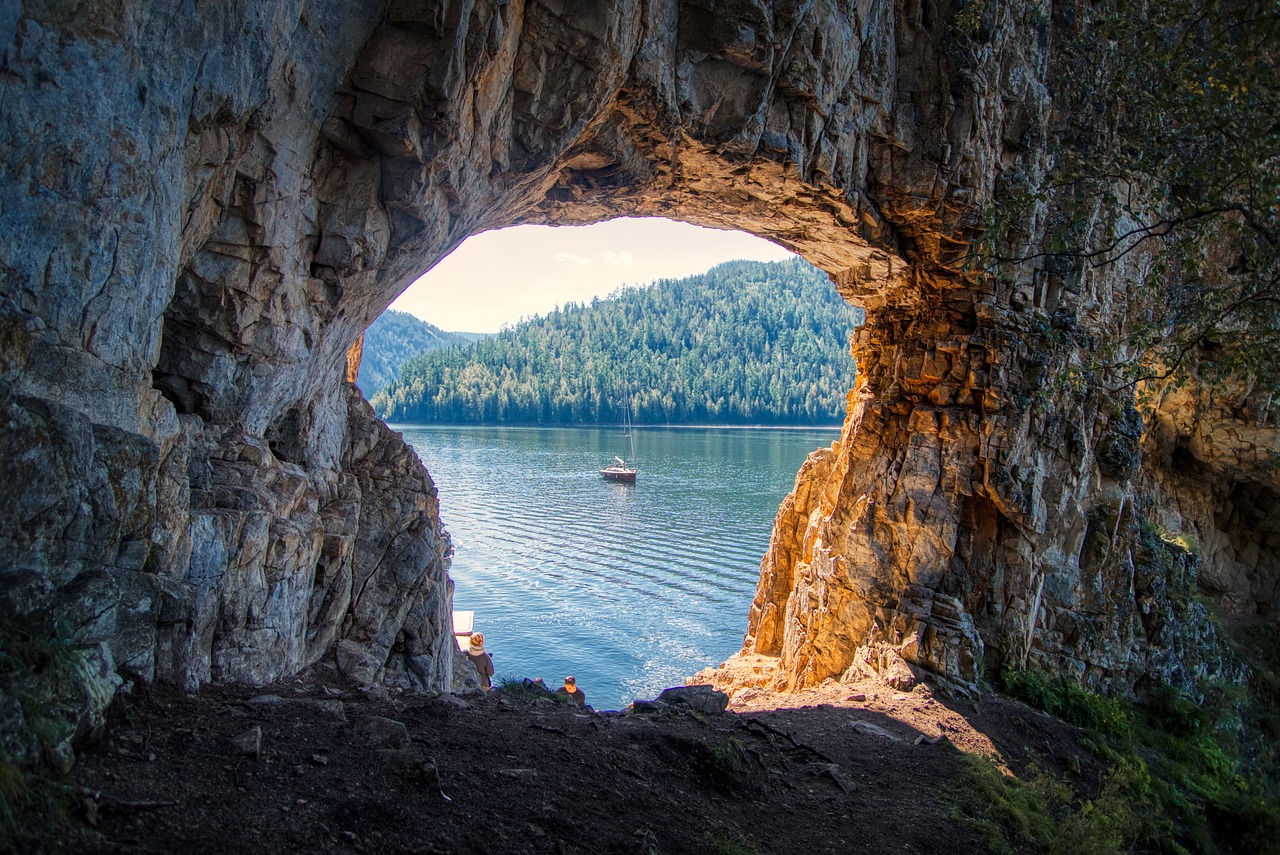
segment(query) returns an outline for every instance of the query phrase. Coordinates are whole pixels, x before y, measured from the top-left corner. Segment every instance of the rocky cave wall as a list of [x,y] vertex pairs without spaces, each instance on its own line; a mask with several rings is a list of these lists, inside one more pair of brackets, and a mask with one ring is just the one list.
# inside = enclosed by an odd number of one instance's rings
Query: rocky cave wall
[[[1131,696],[1168,683],[1197,696],[1208,685],[1243,675],[1220,629],[1274,618],[1280,420],[1268,400],[1244,391],[1162,385],[1135,390],[1098,373],[1090,357],[1105,341],[1118,339],[1134,309],[1123,285],[1152,260],[1141,252],[1110,271],[1040,253],[1036,235],[1070,205],[1050,197],[1020,224],[1027,262],[994,278],[974,281],[948,267],[957,231],[885,207],[918,289],[912,302],[873,310],[852,344],[860,372],[840,442],[811,456],[779,512],[759,582],[741,657],[706,675],[725,688],[798,688],[873,672],[904,688],[924,677],[961,693],[972,693],[1001,666],[1035,667],[1097,689]],[[961,149],[995,177],[995,196],[1035,185],[1050,140],[1061,129],[1063,108],[1049,97],[1055,75],[1079,73],[1070,3],[1020,9],[989,5],[961,63],[964,99],[954,99],[947,125],[975,129]],[[991,186],[965,187],[966,177],[940,171],[940,178],[956,183],[937,200],[984,194]],[[1083,242],[1116,227],[1097,215],[1076,225]],[[1021,100],[978,82],[1021,83]],[[907,244],[902,228],[923,227]]]
[[[519,222],[582,223],[620,215],[659,215],[768,236],[829,271],[840,292],[869,312],[855,343],[861,374],[841,443],[804,474],[780,519],[752,616],[747,648],[781,657],[786,685],[804,685],[895,656],[970,687],[984,658],[1042,662],[1095,683],[1132,681],[1155,667],[1134,634],[1150,637],[1128,545],[1137,542],[1138,487],[1176,489],[1149,455],[1139,467],[1134,421],[1122,403],[1041,394],[1115,314],[1112,285],[1079,271],[1029,266],[1007,281],[972,280],[958,268],[985,201],[1043,170],[1053,105],[1045,80],[1050,54],[1071,42],[1069,4],[990,3],[976,32],[960,32],[950,3],[617,0],[603,3],[265,0],[163,5],[111,2],[0,4],[3,68],[0,294],[0,471],[17,489],[0,501],[3,610],[16,620],[56,619],[74,633],[87,709],[99,709],[123,679],[268,681],[329,656],[351,677],[444,688],[452,675],[448,546],[430,477],[345,380],[347,350],[403,286],[472,233]],[[1275,572],[1241,569],[1260,541],[1239,518],[1274,520],[1275,479],[1205,464],[1204,497],[1177,511],[1177,527],[1223,531],[1215,576],[1242,610],[1275,587]],[[1174,440],[1180,450],[1217,459],[1213,443]],[[1264,421],[1254,447],[1274,448],[1274,423]]]

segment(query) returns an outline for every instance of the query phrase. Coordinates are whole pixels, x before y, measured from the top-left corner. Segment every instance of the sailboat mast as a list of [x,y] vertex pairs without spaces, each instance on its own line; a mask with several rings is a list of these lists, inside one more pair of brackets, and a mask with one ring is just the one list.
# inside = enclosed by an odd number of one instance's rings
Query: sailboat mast
[[629,439],[632,464],[634,466],[635,453],[634,444],[634,439],[630,417],[631,405],[632,401],[628,384],[624,389],[624,435]]
[[635,463],[635,457],[634,436],[631,425],[629,416],[630,412],[630,401],[628,401],[627,409],[625,413],[626,432],[630,440],[630,449],[632,464],[634,467]]
[[634,435],[630,419],[630,397],[628,392],[625,400],[624,421],[624,435],[629,439],[632,462],[630,466],[622,458],[615,456],[616,465],[612,464],[600,470],[600,474],[607,480],[630,484],[635,484],[638,470],[634,466],[635,449],[634,440]]

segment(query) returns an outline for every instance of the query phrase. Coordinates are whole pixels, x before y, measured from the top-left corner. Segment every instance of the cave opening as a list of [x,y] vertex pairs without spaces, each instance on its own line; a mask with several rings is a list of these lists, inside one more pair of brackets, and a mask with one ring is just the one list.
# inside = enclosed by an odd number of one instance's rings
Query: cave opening
[[[946,490],[930,461],[979,431],[983,412],[998,402],[987,358],[993,296],[968,290],[959,271],[967,242],[978,229],[964,143],[971,106],[953,123],[900,123],[890,109],[895,76],[854,28],[825,29],[813,11],[787,24],[783,42],[768,17],[726,32],[702,16],[641,31],[619,19],[590,17],[568,26],[480,15],[446,32],[488,35],[457,41],[400,7],[339,55],[326,54],[323,75],[291,86],[270,110],[216,109],[201,102],[185,128],[176,235],[142,393],[165,459],[162,487],[172,499],[162,526],[176,548],[162,557],[162,572],[197,580],[188,599],[200,605],[164,631],[182,654],[158,667],[163,678],[193,686],[209,680],[211,659],[248,681],[267,681],[329,657],[353,680],[440,687],[450,680],[448,536],[439,520],[439,490],[408,449],[343,378],[356,375],[352,346],[417,275],[446,258],[469,237],[514,225],[575,226],[624,217],[665,217],[702,228],[742,230],[791,251],[828,274],[840,297],[868,312],[855,344],[860,380],[844,401],[850,415],[868,400],[865,443],[832,470],[831,500],[813,508],[842,528],[817,534],[833,556],[856,538],[850,562],[875,572],[888,561],[928,586],[952,547],[948,534],[911,549],[932,493]],[[851,639],[877,623],[872,611],[896,609],[888,585],[875,603],[852,597],[822,626],[801,609],[787,618],[783,652],[820,653],[804,680],[824,679],[848,667]],[[846,531],[837,506],[847,504],[874,527]],[[571,35],[570,45],[523,38],[543,30]],[[975,470],[966,457],[952,481],[967,486]],[[804,540],[806,520],[786,534]]]
[[[651,386],[682,389],[680,376],[635,377],[627,394],[638,421],[633,438],[641,483],[630,488],[602,481],[596,470],[614,454],[632,455],[619,445],[622,401],[608,402],[581,424],[559,422],[578,413],[555,408],[546,421],[514,419],[495,425],[478,406],[479,424],[450,424],[447,417],[416,425],[403,409],[390,412],[386,391],[363,390],[425,464],[439,489],[441,521],[451,534],[454,609],[473,613],[501,677],[541,677],[551,684],[574,672],[594,704],[613,709],[655,693],[738,651],[775,515],[807,454],[837,439],[855,372],[848,341],[861,315],[837,294],[828,276],[774,245],[740,232],[710,230],[667,220],[622,219],[579,228],[530,226],[492,232],[470,239],[417,281],[389,308],[413,311],[422,322],[444,317],[431,336],[459,331],[510,337],[519,322],[567,324],[564,312],[602,310],[611,296],[680,281],[697,283],[678,293],[690,312],[667,322],[692,329],[649,333],[658,359],[690,360],[709,375],[714,363],[687,350],[692,341],[721,335],[724,348],[747,341],[764,356],[781,347],[782,360],[811,354],[812,393],[801,387],[799,396],[817,399],[827,416],[816,424],[714,424],[704,415],[693,425],[652,424],[642,403]],[[377,321],[362,337],[361,378],[370,362],[387,363]],[[537,375],[527,352],[516,348],[494,367]],[[594,397],[623,396],[628,378],[596,378]],[[631,355],[625,340],[619,353],[605,349],[589,360],[617,362]],[[566,365],[564,353],[548,367],[563,378],[583,365]],[[772,366],[741,353],[746,372],[767,372]],[[745,291],[751,302],[735,303],[726,289]],[[730,337],[723,327],[731,322],[751,327]],[[820,353],[813,339],[819,332],[831,338]],[[822,313],[801,304],[807,298],[828,306]],[[663,301],[651,307],[656,316],[676,307]],[[849,324],[836,332],[830,319],[840,316]],[[844,366],[831,366],[833,350],[844,358]],[[389,392],[413,385],[404,376]],[[718,278],[705,271],[727,263]],[[758,393],[769,385],[755,376]],[[775,377],[772,386],[795,385]]]
[[[840,296],[869,312],[855,345],[859,374],[838,449],[805,458],[788,511],[778,515],[749,620],[785,691],[875,671],[902,688],[927,671],[961,692],[979,692],[982,662],[1036,661],[1070,679],[1124,692],[1139,677],[1168,678],[1187,647],[1140,647],[1128,575],[1101,576],[1120,608],[1094,621],[1076,596],[1081,512],[1142,489],[1095,467],[1097,442],[1124,417],[1053,391],[1107,330],[1117,282],[1046,261],[988,279],[963,269],[988,205],[1033,190],[1073,109],[1057,97],[1047,47],[1077,44],[1079,18],[1026,4],[966,4],[990,19],[972,31],[952,26],[956,4],[654,3],[346,3],[346,14],[317,14],[316,3],[186,4],[183,14],[49,12],[39,3],[2,16],[14,109],[3,111],[11,179],[0,183],[0,214],[14,238],[2,251],[7,290],[0,313],[7,479],[15,485],[3,527],[16,617],[53,614],[73,632],[77,660],[53,744],[23,746],[37,756],[94,729],[125,682],[269,684],[317,665],[332,666],[355,686],[451,690],[455,674],[448,520],[452,475],[437,482],[348,382],[351,346],[411,280],[473,236],[515,224],[575,226],[623,216],[667,216],[701,227],[742,230],[788,248],[830,275]],[[743,470],[715,497],[693,463],[662,446],[719,442],[726,461],[784,460],[754,432],[734,437],[641,429],[642,479],[661,460],[692,492],[646,513],[679,544],[629,568],[625,582],[664,587],[675,599],[625,593],[597,572],[602,552],[630,560],[630,517],[661,492],[603,484],[594,471],[617,431],[601,428],[539,453],[548,461],[589,453],[559,472],[578,513],[549,526],[546,490],[513,482],[507,468],[477,466],[477,484],[529,508],[519,539],[486,535],[491,568],[519,577],[516,555],[561,577],[577,612],[621,602],[608,632],[582,632],[573,611],[562,620],[530,595],[521,620],[543,633],[539,643],[570,654],[589,645],[615,656],[624,612],[652,612],[676,633],[653,641],[647,657],[665,665],[711,652],[680,597],[711,591],[729,598],[720,613],[740,632],[740,580],[750,588],[762,547],[732,547],[722,532],[748,515],[734,503],[775,476]],[[1247,607],[1274,621],[1276,494],[1273,434],[1257,433],[1240,478],[1207,467],[1221,501],[1194,521],[1217,519],[1217,553],[1266,572],[1222,574],[1219,587],[1249,586]],[[1051,248],[1050,225],[1082,199],[1076,187],[1056,189],[1010,234],[1032,254]],[[580,526],[583,506],[616,526],[573,554],[554,539]],[[733,558],[746,580],[693,569],[695,549]],[[593,704],[609,706],[575,661],[560,661],[548,681],[576,672]],[[439,443],[428,452],[474,463],[459,447]],[[478,509],[493,515],[498,503],[476,488]],[[498,674],[519,671],[499,649]],[[1185,624],[1198,648],[1206,623]],[[1205,462],[1235,455],[1210,444]],[[1089,644],[1074,626],[1102,629]]]
[[[212,589],[237,592],[226,599],[234,614],[199,615],[174,629],[260,681],[289,673],[332,654],[341,670],[361,681],[379,680],[429,687],[448,683],[452,583],[444,569],[452,546],[438,515],[438,487],[393,434],[373,423],[363,398],[341,379],[358,377],[361,335],[424,269],[439,266],[471,235],[484,236],[511,225],[568,227],[655,214],[718,234],[738,229],[797,255],[824,273],[828,296],[885,316],[889,331],[910,326],[916,285],[909,266],[889,249],[887,226],[873,208],[833,187],[799,182],[790,170],[769,161],[744,162],[731,151],[699,144],[647,150],[651,165],[628,147],[639,130],[616,118],[555,163],[539,166],[539,181],[513,184],[502,169],[480,175],[404,172],[414,157],[364,138],[325,136],[315,189],[313,231],[286,245],[274,231],[293,221],[271,220],[253,202],[262,193],[241,165],[228,172],[229,198],[197,200],[208,235],[192,243],[164,315],[152,385],[178,412],[182,465],[189,476],[191,535],[181,546],[192,567],[208,564]],[[736,639],[777,505],[804,458],[802,453],[764,483],[777,485],[766,514],[754,523],[761,539],[745,562],[749,581],[730,609]],[[203,657],[178,662],[165,677],[190,685],[206,681],[211,672]],[[255,547],[282,538],[299,545],[288,552]],[[273,641],[255,628],[264,623],[289,629]],[[401,197],[410,175],[417,175],[412,201]],[[251,534],[255,548],[244,562],[237,558]],[[831,444],[834,435],[810,441],[807,450]],[[344,115],[343,121],[361,127],[362,115]],[[852,375],[838,394],[846,397],[854,385]],[[528,285],[517,269],[515,290]]]

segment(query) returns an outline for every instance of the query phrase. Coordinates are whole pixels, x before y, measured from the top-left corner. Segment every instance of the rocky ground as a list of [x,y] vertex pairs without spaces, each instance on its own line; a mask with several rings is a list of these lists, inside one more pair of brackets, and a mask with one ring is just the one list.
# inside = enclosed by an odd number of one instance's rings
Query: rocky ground
[[19,851],[72,851],[89,853],[236,852],[444,853],[803,853],[984,851],[982,841],[954,816],[949,798],[964,764],[963,752],[994,756],[1011,771],[1024,771],[1029,763],[1091,775],[1072,728],[1018,704],[997,700],[945,702],[923,687],[901,693],[877,681],[828,685],[796,696],[757,692],[720,715],[676,703],[617,713],[585,710],[525,684],[510,684],[486,694],[428,696],[359,689],[324,667],[267,688],[212,687],[193,695],[160,686],[137,692],[118,708],[108,736],[81,753],[74,777],[78,792],[74,818],[18,842]]

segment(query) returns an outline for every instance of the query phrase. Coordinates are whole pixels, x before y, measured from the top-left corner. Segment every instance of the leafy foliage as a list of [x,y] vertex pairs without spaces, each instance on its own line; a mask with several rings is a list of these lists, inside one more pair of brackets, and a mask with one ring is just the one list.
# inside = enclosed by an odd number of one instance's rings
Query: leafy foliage
[[1132,714],[1120,701],[1093,694],[1076,684],[1061,680],[1051,681],[1037,672],[1005,668],[1000,675],[1001,690],[1006,694],[1070,723],[1087,730],[1095,730],[1107,736],[1122,737],[1132,726]]
[[27,726],[38,738],[42,749],[47,750],[69,736],[72,727],[60,707],[65,695],[75,691],[77,671],[84,663],[84,656],[72,644],[69,631],[47,616],[42,614],[0,615],[0,699],[13,698],[19,703]]
[[1125,842],[1137,838],[1143,821],[1125,794],[1136,771],[1132,766],[1121,765],[1109,773],[1097,797],[1081,800],[1067,782],[1032,768],[1025,781],[1005,773],[989,759],[964,754],[964,767],[958,784],[949,795],[957,816],[981,835],[991,851],[1000,855],[1025,851],[1029,846],[1033,851],[1047,853],[1109,855],[1130,851]]
[[465,345],[474,339],[467,334],[446,332],[407,313],[389,309],[373,322],[365,332],[359,375],[357,385],[367,397],[388,386],[396,377],[402,364],[418,353],[439,349]]
[[380,416],[388,420],[449,423],[592,424],[620,422],[628,399],[634,423],[827,424],[840,422],[856,369],[847,348],[857,313],[840,298],[824,273],[799,260],[765,264],[739,261],[720,265],[703,275],[619,291],[608,299],[568,305],[464,348],[421,354],[406,363],[397,382],[372,400]]
[[[69,735],[67,722],[60,708],[60,694],[80,661],[68,633],[45,615],[18,616],[0,613],[0,703],[16,702],[21,709],[23,722],[37,737],[37,749],[44,752]],[[44,776],[40,757],[13,758],[0,746],[0,852],[23,851],[24,841],[41,828],[57,827],[67,821],[69,805],[73,803],[68,787]],[[6,746],[21,742],[20,734],[4,734]],[[11,850],[8,840],[15,842]]]
[[720,829],[715,829],[705,832],[704,837],[712,852],[716,855],[768,855],[767,851],[748,837]]
[[[1007,192],[991,211],[981,259],[987,269],[1039,260],[1051,275],[1078,275],[1093,268],[1106,273],[1128,300],[1118,335],[1099,355],[1124,387],[1147,380],[1198,376],[1212,382],[1237,382],[1264,392],[1280,391],[1280,376],[1272,364],[1280,342],[1280,54],[1280,5],[1273,0],[1101,0],[1072,6],[1076,21],[1055,10],[1063,37],[1053,84],[1058,116],[1053,166],[1045,177],[1022,192]],[[1024,228],[1036,207],[1050,200],[1061,209],[1048,223],[1041,251],[1031,256],[1018,251],[1028,238]]]
[[[1107,763],[1110,771],[1093,799],[1075,796],[1064,782],[1036,773],[1023,783],[977,763],[965,773],[963,794],[954,796],[959,812],[985,836],[994,851],[1015,851],[1028,844],[1047,852],[1120,852],[1138,848],[1181,853],[1230,851],[1275,852],[1280,846],[1280,807],[1276,803],[1277,771],[1275,758],[1243,739],[1242,719],[1273,712],[1276,699],[1252,684],[1246,697],[1221,689],[1197,704],[1170,687],[1157,687],[1142,706],[1096,696],[1075,685],[1031,671],[1004,670],[1000,686],[1006,693],[1078,726],[1085,732],[1082,742]],[[1265,675],[1267,663],[1257,657],[1258,650],[1239,649]],[[1269,643],[1259,647],[1273,652]]]

